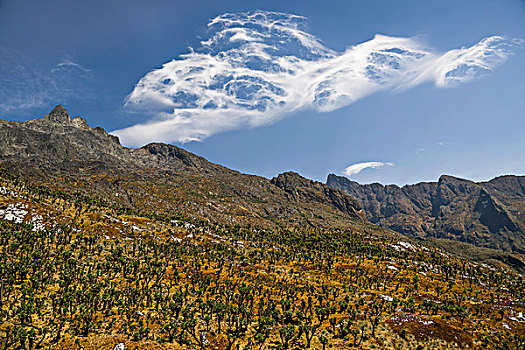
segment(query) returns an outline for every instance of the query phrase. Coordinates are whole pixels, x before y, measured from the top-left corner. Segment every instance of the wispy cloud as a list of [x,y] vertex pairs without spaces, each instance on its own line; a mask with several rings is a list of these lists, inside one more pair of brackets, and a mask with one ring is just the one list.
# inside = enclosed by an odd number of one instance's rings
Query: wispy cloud
[[405,38],[376,35],[373,39],[350,47],[343,52],[337,52],[326,47],[319,38],[307,32],[304,17],[281,13],[257,11],[248,13],[224,14],[209,21],[209,37],[201,42],[201,46],[144,75],[124,101],[127,110],[140,112],[149,116],[145,123],[114,131],[126,145],[140,145],[149,141],[184,142],[204,139],[216,133],[239,128],[255,127],[276,122],[285,116],[303,109],[312,109],[322,112],[332,111],[348,105],[367,95],[380,91],[405,89],[427,82],[433,82],[438,87],[455,86],[486,74],[509,56],[513,46],[520,44],[498,36],[488,37],[472,46],[441,53],[423,44],[416,38]]
[[357,174],[363,170],[369,168],[379,168],[387,166],[394,166],[394,164],[389,162],[380,162],[373,161],[369,162],[365,162],[353,164],[345,168],[344,172],[347,176],[351,176]]
[[4,47],[0,47],[0,113],[21,112],[51,104],[63,103],[70,98],[86,99],[95,96],[94,89],[91,87],[94,77],[91,71],[68,58],[62,60],[49,70],[38,68],[22,55]]
[[54,67],[51,71],[51,73],[55,73],[60,71],[61,70],[74,68],[72,69],[77,69],[86,73],[90,73],[92,70],[84,67],[77,63],[76,63],[69,59],[65,58]]

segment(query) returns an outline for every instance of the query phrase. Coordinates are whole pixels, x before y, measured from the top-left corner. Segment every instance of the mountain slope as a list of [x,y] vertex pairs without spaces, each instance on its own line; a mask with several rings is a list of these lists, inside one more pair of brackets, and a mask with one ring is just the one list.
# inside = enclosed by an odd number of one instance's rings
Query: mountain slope
[[[522,349],[525,332],[525,283],[523,276],[498,264],[493,267],[459,258],[424,242],[373,235],[363,231],[296,227],[267,228],[219,224],[179,217],[175,218],[149,213],[138,214],[102,204],[89,197],[78,198],[59,191],[46,191],[44,186],[31,186],[0,176],[0,339],[0,349],[156,349],[160,350],[203,349],[385,349],[501,349],[500,343],[509,345],[504,349]],[[296,193],[302,197],[316,194],[302,186]],[[278,181],[299,181],[286,175]],[[457,244],[463,252],[468,244]]]
[[[63,106],[57,106],[52,112],[42,118],[23,122],[0,121],[0,159],[2,168],[32,182],[54,186],[64,190],[98,196],[108,202],[144,210],[152,210],[172,214],[180,213],[230,223],[254,223],[267,225],[282,224],[305,224],[313,226],[344,226],[364,223],[364,215],[358,203],[352,198],[341,191],[332,189],[321,183],[308,180],[295,173],[284,174],[271,181],[262,177],[243,174],[212,163],[203,158],[172,145],[152,143],[138,149],[126,148],[120,145],[118,138],[108,134],[100,127],[92,128],[80,117],[71,119]],[[299,199],[289,194],[298,190],[303,194]]]
[[395,185],[384,186],[376,183],[367,185],[362,185],[349,179],[332,174],[328,176],[327,183],[331,187],[343,190],[358,200],[366,213],[367,218],[372,222],[412,236],[444,238],[458,240],[481,246],[510,251],[525,253],[525,177],[507,176],[496,178],[488,182],[478,183],[450,176],[442,175],[437,183],[421,183],[399,187]]

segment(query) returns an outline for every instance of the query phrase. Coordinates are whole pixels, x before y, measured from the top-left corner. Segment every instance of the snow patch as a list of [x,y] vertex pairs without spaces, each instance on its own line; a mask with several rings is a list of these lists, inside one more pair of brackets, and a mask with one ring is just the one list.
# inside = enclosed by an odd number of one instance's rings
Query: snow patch
[[397,242],[397,244],[398,245],[406,249],[413,249],[417,248],[413,245],[409,243],[401,241]]
[[393,297],[381,294],[380,293],[380,297],[384,300],[390,302],[391,302],[395,299]]
[[15,203],[17,204],[10,203],[5,209],[1,209],[0,212],[0,217],[1,217],[5,220],[13,221],[13,222],[17,223],[21,223],[24,221],[24,217],[26,216],[28,212],[26,209],[27,209],[27,205],[26,205],[22,203]]
[[41,215],[37,214],[36,214],[32,216],[30,221],[29,223],[33,226],[32,231],[41,231],[45,229],[46,228],[44,224],[43,223],[43,218]]
[[125,344],[123,343],[118,343],[114,348],[113,350],[125,350]]

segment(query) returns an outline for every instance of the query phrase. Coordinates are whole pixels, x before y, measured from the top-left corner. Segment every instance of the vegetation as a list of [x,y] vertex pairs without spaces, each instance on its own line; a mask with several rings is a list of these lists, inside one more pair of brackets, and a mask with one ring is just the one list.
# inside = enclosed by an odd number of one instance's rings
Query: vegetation
[[0,189],[0,209],[4,219],[0,221],[0,349],[112,349],[120,341],[129,349],[410,349],[470,348],[489,349],[525,349],[525,278],[518,274],[467,261],[445,254],[439,249],[406,242],[377,232],[280,226],[274,229],[253,226],[227,225],[186,218],[136,212],[84,196],[68,194],[42,187],[28,186],[4,175]]

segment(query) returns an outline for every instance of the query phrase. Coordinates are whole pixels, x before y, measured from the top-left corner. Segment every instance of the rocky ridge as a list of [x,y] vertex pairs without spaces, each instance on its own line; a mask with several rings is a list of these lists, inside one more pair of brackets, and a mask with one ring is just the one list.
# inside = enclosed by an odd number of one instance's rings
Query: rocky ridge
[[306,224],[312,226],[346,226],[352,223],[364,223],[364,215],[358,203],[342,191],[333,189],[322,183],[308,180],[295,173],[282,174],[271,180],[257,176],[243,174],[213,163],[173,145],[152,143],[137,149],[123,147],[116,136],[109,135],[102,127],[91,128],[85,120],[79,117],[71,119],[65,108],[59,105],[42,118],[22,122],[0,121],[0,160],[2,168],[32,182],[59,187],[64,190],[98,196],[111,203],[147,210],[154,210],[171,214],[178,213],[227,222],[267,224]]
[[340,176],[329,174],[327,181],[328,186],[342,190],[356,199],[362,206],[368,219],[372,222],[410,236],[444,238],[462,241],[489,248],[525,253],[525,176],[501,176],[487,182],[476,183],[468,180],[445,175],[441,176],[438,182],[425,182],[401,187],[394,185],[383,185],[376,183],[363,185]]

